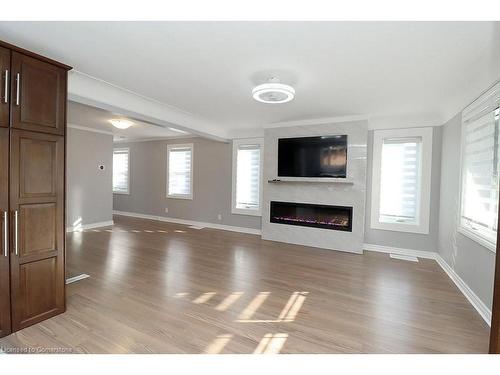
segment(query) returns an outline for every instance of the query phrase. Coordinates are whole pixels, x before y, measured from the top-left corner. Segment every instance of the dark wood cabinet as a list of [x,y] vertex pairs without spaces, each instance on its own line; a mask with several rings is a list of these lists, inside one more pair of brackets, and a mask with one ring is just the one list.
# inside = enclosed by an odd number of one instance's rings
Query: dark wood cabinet
[[0,258],[0,337],[11,333],[10,291],[9,244],[9,224],[8,220],[9,214],[8,196],[9,178],[8,174],[9,166],[9,130],[4,128],[0,128],[0,226],[0,247],[1,251]]
[[66,70],[54,65],[17,52],[12,52],[12,65],[11,91],[13,95],[11,99],[11,124],[12,128],[28,130],[63,135],[65,130],[66,83]]
[[10,70],[11,50],[1,47],[0,48],[0,111],[0,127],[9,127],[9,117],[10,89]]
[[12,214],[12,244],[11,263],[12,329],[18,330],[64,311],[64,227],[63,223],[64,209],[64,137],[26,131],[12,130],[10,142],[10,207]]
[[66,120],[67,74],[70,67],[0,41],[0,66],[2,73],[2,85],[0,111],[0,225],[1,254],[0,261],[0,337],[34,324],[65,311],[65,134]]

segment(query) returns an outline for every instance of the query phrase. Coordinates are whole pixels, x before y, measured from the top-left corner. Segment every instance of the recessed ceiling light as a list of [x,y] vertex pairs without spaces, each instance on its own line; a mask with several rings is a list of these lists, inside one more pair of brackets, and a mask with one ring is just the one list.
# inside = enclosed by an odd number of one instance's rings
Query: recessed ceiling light
[[276,78],[271,78],[268,83],[265,83],[257,86],[252,90],[253,98],[260,102],[272,104],[279,104],[288,102],[294,99],[295,91],[293,87],[289,85],[278,83]]
[[121,119],[113,119],[108,121],[115,127],[119,129],[126,129],[133,125],[133,122],[127,120]]

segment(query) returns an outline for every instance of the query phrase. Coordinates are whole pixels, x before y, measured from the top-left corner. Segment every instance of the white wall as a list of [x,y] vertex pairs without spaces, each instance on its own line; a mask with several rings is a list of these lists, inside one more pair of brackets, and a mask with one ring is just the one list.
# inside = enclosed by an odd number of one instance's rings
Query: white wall
[[[351,252],[361,253],[364,236],[366,178],[367,120],[361,121],[267,129],[265,131],[263,190],[262,235],[264,239]],[[353,181],[353,185],[336,183],[268,183],[267,181],[277,177],[278,138],[286,137],[318,136],[344,134],[348,134],[347,169],[347,180]],[[270,204],[272,200],[279,201],[346,206],[353,206],[353,220],[352,233],[348,232],[270,223]]]
[[[67,210],[66,219],[68,228],[80,225],[88,225],[112,220],[112,161],[113,139],[112,135],[91,132],[67,127]],[[99,170],[98,165],[105,165],[105,171]]]

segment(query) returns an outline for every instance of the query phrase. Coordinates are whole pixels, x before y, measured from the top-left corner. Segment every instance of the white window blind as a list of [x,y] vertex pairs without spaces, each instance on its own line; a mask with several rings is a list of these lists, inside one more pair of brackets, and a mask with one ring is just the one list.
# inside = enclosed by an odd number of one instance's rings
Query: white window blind
[[168,196],[182,198],[192,198],[192,160],[193,158],[192,145],[183,145],[179,146],[168,146]]
[[371,204],[371,228],[378,229],[413,233],[428,234],[431,208],[430,203],[432,160],[432,145],[433,127],[418,128],[378,130],[374,131],[373,146],[372,195]]
[[420,198],[421,162],[421,152],[422,138],[389,138],[383,140],[382,149],[380,193],[379,221],[387,223],[410,223],[414,224],[418,223],[419,205]]
[[499,123],[500,109],[490,106],[475,115],[469,116],[463,121],[462,170],[462,193],[460,227],[487,242],[487,246],[493,249],[496,242],[499,188],[498,184],[499,174]]
[[261,216],[262,176],[262,169],[264,142],[263,138],[251,138],[249,139],[237,139],[233,141],[232,206],[232,214],[238,214]]
[[113,149],[113,192],[116,193],[129,194],[129,149]]
[[237,151],[236,190],[236,208],[241,209],[249,209],[258,210],[260,207],[260,176],[261,152],[260,145],[239,145]]

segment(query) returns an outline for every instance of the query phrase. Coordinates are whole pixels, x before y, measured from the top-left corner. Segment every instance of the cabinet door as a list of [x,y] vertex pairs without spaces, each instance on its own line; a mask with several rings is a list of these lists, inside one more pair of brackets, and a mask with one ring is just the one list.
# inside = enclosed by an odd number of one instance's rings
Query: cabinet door
[[10,209],[12,214],[11,233],[11,282],[12,330],[16,331],[65,311],[64,238],[64,137],[25,131],[11,130],[10,157]]
[[9,130],[0,127],[0,226],[0,247],[1,251],[0,256],[0,337],[7,335],[11,332],[10,309],[9,262],[8,224],[8,178]]
[[0,109],[0,127],[9,127],[9,114],[10,88],[9,84],[10,76],[10,57],[11,55],[10,50],[0,47]]
[[12,55],[11,101],[11,126],[14,128],[60,135],[64,135],[66,96],[66,70],[51,64],[13,51]]

